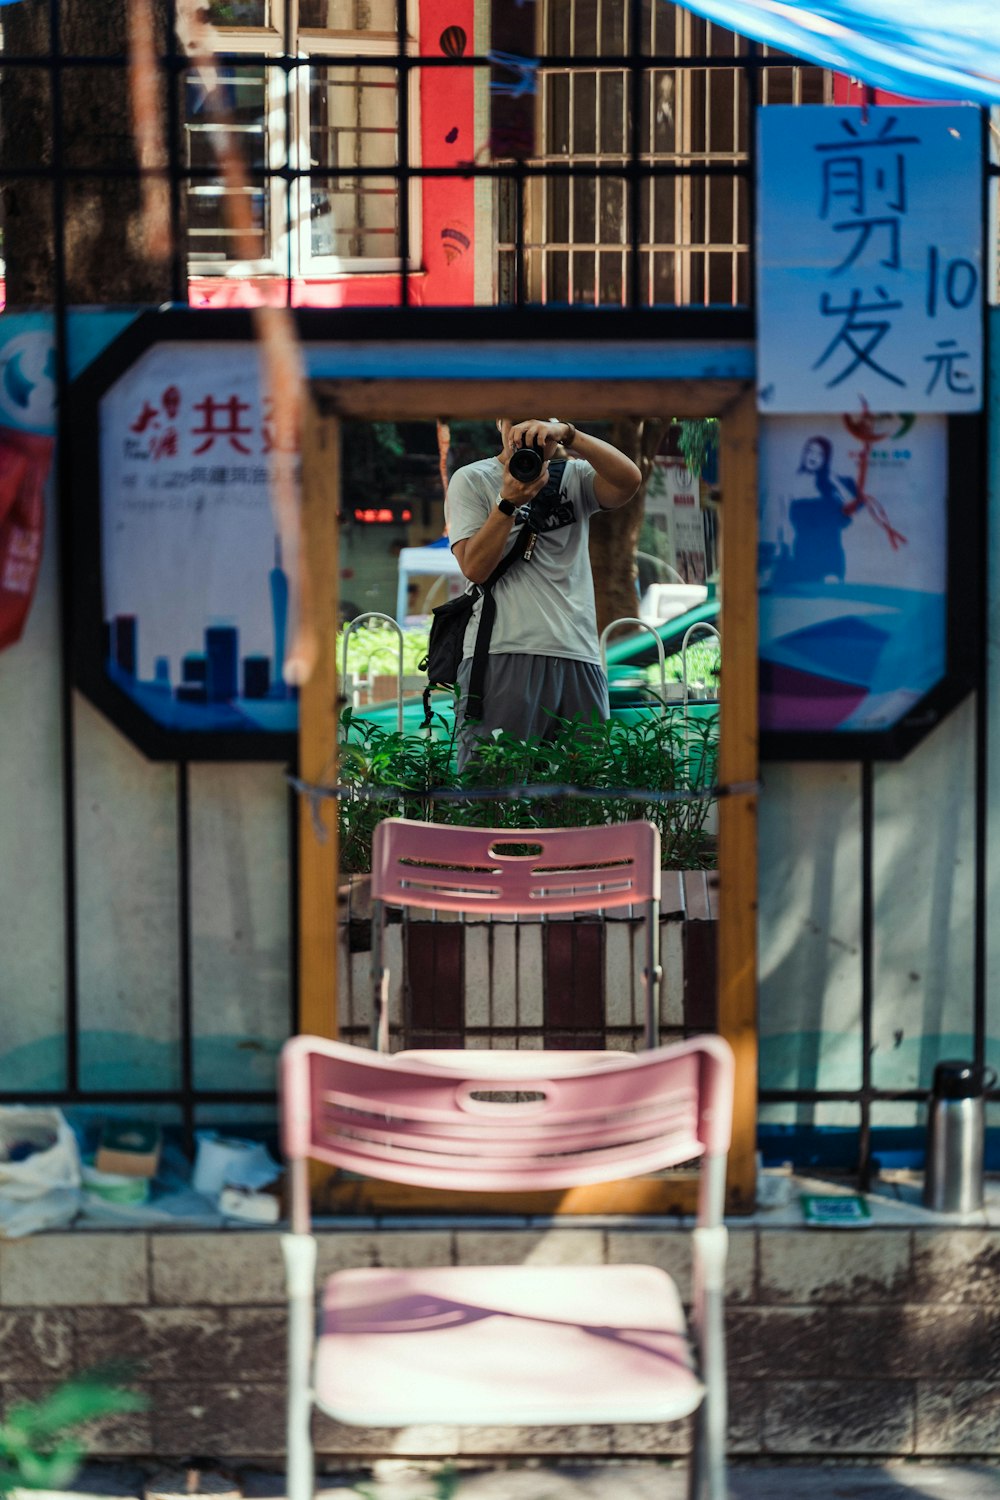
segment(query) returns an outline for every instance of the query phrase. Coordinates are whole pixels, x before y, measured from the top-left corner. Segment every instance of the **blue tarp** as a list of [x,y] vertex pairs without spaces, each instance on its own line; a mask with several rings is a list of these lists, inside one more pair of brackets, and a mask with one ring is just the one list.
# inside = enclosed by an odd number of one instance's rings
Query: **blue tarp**
[[886,90],[919,99],[962,99],[984,104],[1000,104],[1000,0],[826,0],[680,0],[686,8],[737,33]]

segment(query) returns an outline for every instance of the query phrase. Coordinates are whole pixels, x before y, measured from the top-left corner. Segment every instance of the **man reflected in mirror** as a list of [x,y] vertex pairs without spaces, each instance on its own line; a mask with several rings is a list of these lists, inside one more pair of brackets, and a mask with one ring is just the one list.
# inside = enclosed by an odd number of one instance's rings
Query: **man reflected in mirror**
[[616,509],[628,503],[640,487],[641,473],[633,461],[612,445],[579,429],[571,422],[554,419],[497,420],[502,451],[456,470],[448,485],[447,508],[451,548],[467,580],[482,587],[513,548],[521,553],[491,588],[495,609],[487,656],[480,645],[481,672],[472,678],[484,602],[481,594],[466,632],[459,678],[459,767],[467,763],[480,740],[499,728],[521,739],[544,740],[555,728],[554,718],[608,719],[608,686],[600,661],[593,579],[588,550],[590,518],[600,509]]

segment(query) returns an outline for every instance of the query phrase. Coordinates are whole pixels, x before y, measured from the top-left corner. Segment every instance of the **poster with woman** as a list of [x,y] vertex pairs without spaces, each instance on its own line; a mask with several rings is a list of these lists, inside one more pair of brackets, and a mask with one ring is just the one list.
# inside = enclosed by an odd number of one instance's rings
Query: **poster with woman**
[[872,731],[889,729],[944,677],[946,669],[947,482],[947,425],[943,415],[878,415],[863,408],[857,415],[772,417],[762,421],[759,574],[760,608],[760,724],[764,731]]

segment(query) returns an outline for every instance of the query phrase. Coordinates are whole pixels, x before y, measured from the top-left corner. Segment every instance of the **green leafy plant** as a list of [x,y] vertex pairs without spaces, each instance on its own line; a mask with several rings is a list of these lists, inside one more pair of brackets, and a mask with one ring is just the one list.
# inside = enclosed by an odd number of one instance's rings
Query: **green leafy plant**
[[[689,683],[700,682],[718,687],[721,659],[721,651],[717,641],[704,641],[699,642],[693,641],[686,649],[687,675]],[[676,653],[665,660],[665,677],[668,682],[682,682],[684,675],[682,653]],[[656,686],[659,682],[659,664],[655,663],[645,669],[646,678]]]
[[719,421],[715,418],[697,419],[685,419],[678,420],[678,447],[689,471],[695,478],[700,477],[706,468],[709,456],[718,450],[720,435]]
[[[383,623],[376,621],[353,629],[348,641],[347,671],[356,676],[397,675],[399,667],[399,639],[395,630]],[[419,663],[426,654],[428,645],[428,628],[403,630],[403,663],[404,675],[416,674],[419,670]],[[339,668],[343,660],[343,643],[346,629],[341,629],[337,637],[336,660]]]
[[0,1495],[19,1487],[53,1490],[65,1489],[73,1478],[86,1451],[84,1441],[76,1429],[108,1416],[145,1409],[146,1397],[119,1384],[122,1372],[96,1372],[71,1379],[42,1399],[11,1407],[0,1427]]
[[[340,781],[349,791],[340,801],[341,869],[348,874],[369,871],[374,828],[386,816],[404,816],[427,821],[520,830],[543,827],[590,826],[646,818],[660,829],[664,867],[677,869],[710,867],[714,861],[714,844],[705,827],[712,800],[655,800],[655,794],[709,791],[715,780],[717,753],[717,723],[715,715],[695,718],[673,709],[630,724],[616,719],[582,728],[578,722],[556,719],[554,736],[545,742],[521,740],[500,731],[482,740],[475,759],[460,773],[454,760],[454,723],[450,725],[451,738],[436,739],[384,729],[346,710],[342,718],[343,742],[340,749]],[[518,796],[518,787],[553,786],[553,795]],[[436,797],[435,792],[466,792],[469,798]],[[565,787],[584,789],[585,795],[565,794]],[[643,800],[642,789],[654,795]]]

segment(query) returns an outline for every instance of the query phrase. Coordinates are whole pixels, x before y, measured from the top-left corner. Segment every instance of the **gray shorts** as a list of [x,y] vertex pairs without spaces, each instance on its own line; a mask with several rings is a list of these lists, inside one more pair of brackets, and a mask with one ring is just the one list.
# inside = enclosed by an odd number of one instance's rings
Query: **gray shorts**
[[[466,726],[460,722],[458,741],[458,765],[461,770],[474,752],[478,739],[489,736],[494,729],[501,729],[518,738],[544,740],[553,737],[556,727],[553,717],[607,720],[610,712],[607,681],[601,666],[573,659],[529,654],[498,654],[489,656],[483,695],[483,718]],[[472,657],[464,659],[458,673],[460,721],[472,667]]]

